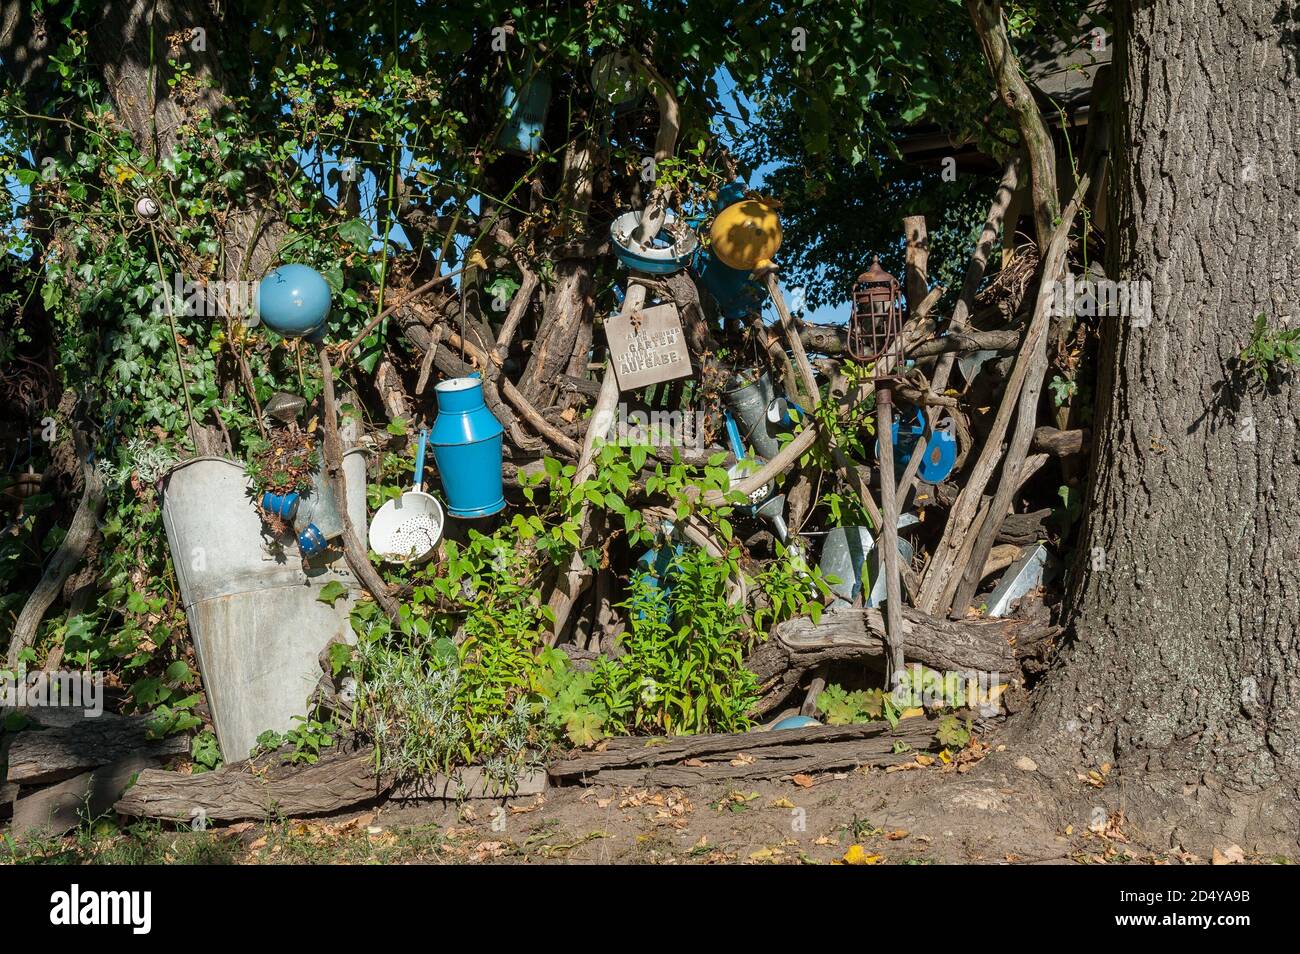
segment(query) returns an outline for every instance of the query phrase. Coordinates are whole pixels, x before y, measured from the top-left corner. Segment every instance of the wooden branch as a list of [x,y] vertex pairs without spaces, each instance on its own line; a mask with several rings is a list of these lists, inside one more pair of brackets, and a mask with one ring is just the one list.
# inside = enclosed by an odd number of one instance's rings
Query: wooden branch
[[[551,764],[548,771],[552,780],[588,784],[682,786],[738,779],[770,778],[866,765],[881,765],[913,760],[916,751],[931,748],[936,725],[923,718],[913,718],[892,729],[886,722],[843,726],[823,726],[798,729],[733,734],[611,739],[600,752],[579,752]],[[909,751],[897,753],[899,746]]]
[[338,348],[340,359],[346,361],[351,351],[358,345],[386,318],[404,308],[425,292],[462,273],[465,267],[436,277],[405,293],[398,300],[381,311],[363,327],[359,333],[352,339]]
[[[572,484],[576,487],[591,477],[595,469],[594,459],[597,442],[606,439],[611,428],[620,393],[612,360],[607,363],[599,395],[588,424]],[[590,573],[583,560],[580,547],[572,556],[569,566],[561,575],[548,603],[553,615],[553,622],[546,635],[546,643],[553,646],[563,631],[574,604],[584,588]],[[624,316],[632,316],[643,307],[646,296],[646,287],[634,281],[629,281],[621,311]],[[587,521],[588,503],[584,502],[579,520],[585,531]]]
[[197,808],[208,820],[222,822],[319,815],[341,811],[382,797],[392,786],[392,780],[374,776],[374,750],[365,749],[348,754],[341,753],[306,767],[293,767],[274,764],[264,770],[254,771],[246,761],[211,772],[191,776],[159,770],[145,770],[114,807],[119,814],[183,822],[191,821]]
[[962,354],[986,350],[999,351],[1016,351],[1022,341],[1022,332],[1018,329],[963,332],[950,331],[945,335],[923,341],[909,348],[907,352],[908,357],[919,358],[957,353]]
[[338,509],[344,528],[343,537],[345,557],[355,577],[363,585],[394,625],[399,621],[399,605],[370,561],[368,548],[353,526],[346,502],[348,498],[346,478],[342,464],[343,452],[342,443],[339,435],[332,366],[326,348],[322,347],[318,351],[323,380],[322,409],[324,436],[321,449],[322,461],[338,502]]
[[522,269],[523,279],[520,286],[512,300],[496,341],[494,356],[495,363],[499,365],[504,362],[518,327],[536,291],[540,286],[539,277],[531,271]]
[[96,718],[85,718],[68,726],[19,732],[9,747],[7,781],[29,786],[61,781],[86,771],[136,755],[159,759],[189,753],[189,742],[185,736],[172,736],[161,739],[150,738],[148,730],[151,719],[147,716],[118,717],[106,714]]
[[[799,688],[806,672],[829,663],[845,661],[884,661],[886,651],[884,620],[879,610],[842,609],[825,612],[817,624],[807,617],[798,617],[777,625],[766,641],[754,649],[746,660],[746,666],[758,676],[763,694],[752,712],[760,715],[778,708],[790,694]],[[949,620],[932,617],[910,607],[903,607],[905,659],[941,671],[993,673],[1006,680],[1018,679],[1020,671],[1010,644],[1025,620]]]
[[1062,430],[1048,426],[1040,426],[1034,430],[1031,446],[1031,450],[1043,452],[1055,457],[1067,457],[1087,452],[1091,442],[1090,429]]
[[[980,506],[954,565],[958,567],[965,567],[970,563],[976,540],[991,512],[994,497],[987,495],[981,499]],[[1020,469],[1018,489],[1049,460],[1047,454],[1036,454],[1027,458]],[[960,574],[952,573],[944,582],[940,592],[938,605],[947,607],[951,605],[962,578]]]
[[928,269],[928,233],[925,215],[904,216],[903,222],[906,252],[906,261],[904,281],[904,289],[909,311],[912,316],[916,316],[921,310],[922,302],[929,296]]
[[476,346],[466,341],[453,331],[448,330],[445,334],[449,343],[474,357],[484,368],[484,374],[500,386],[501,392],[520,414],[537,432],[566,453],[575,457],[581,452],[578,444],[547,421],[537,409],[517,388],[509,379],[500,374],[499,370],[490,364],[488,354]]
[[[949,335],[964,333],[966,329],[978,289],[984,278],[988,260],[998,236],[1008,206],[1017,188],[1019,172],[1019,159],[1012,159],[1005,165],[998,189],[992,202],[964,277],[962,289],[947,330]],[[914,486],[918,469],[926,448],[926,442],[923,435],[919,440],[913,454],[916,466],[909,465],[899,483],[897,494],[900,510],[905,509],[908,496]],[[954,354],[946,353],[941,358],[931,378],[931,391],[940,394],[946,389],[955,359]],[[927,411],[931,429],[938,423],[940,411],[936,408]]]
[[81,497],[68,531],[19,614],[8,646],[7,664],[10,669],[17,669],[21,652],[34,644],[41,620],[60,592],[65,582],[80,562],[96,530],[97,521],[105,506],[105,497],[99,471],[89,461],[89,450],[79,432],[73,429],[73,438],[81,463],[83,488]]
[[1038,247],[1044,253],[1052,238],[1060,206],[1060,199],[1057,187],[1055,151],[1050,132],[1023,74],[1020,63],[1011,45],[1005,26],[1000,0],[965,0],[988,64],[1002,100],[1015,117],[1030,164],[1033,207]]
[[[918,606],[930,613],[940,612],[940,592],[959,565],[957,561],[973,522],[985,488],[1002,457],[1002,443],[1012,416],[1029,379],[1038,383],[1029,385],[1035,394],[1045,370],[1045,339],[1053,297],[1053,283],[1065,269],[1071,229],[1090,176],[1083,175],[1075,196],[1052,237],[1041,264],[1038,296],[1019,356],[1009,378],[996,416],[978,460],[959,496],[925,574]],[[999,487],[999,496],[1006,498],[1000,510],[990,511],[998,526],[1009,506],[1011,493],[1018,484],[1020,469],[1028,443],[1028,434],[1024,442],[1017,459],[1009,458],[1003,468],[1004,478]],[[989,546],[981,546],[972,553],[971,559],[982,567]],[[1029,412],[1029,434],[1032,434],[1033,412]],[[995,526],[986,543],[991,545]]]
[[[821,402],[819,387],[803,346],[796,324],[786,305],[777,280],[776,272],[773,268],[764,275],[764,282],[777,310],[782,328],[791,351],[809,402],[808,411],[815,411]],[[883,517],[866,481],[857,467],[840,448],[836,446],[830,434],[825,434],[827,443],[839,473],[853,484],[864,508],[877,528],[883,527]]]

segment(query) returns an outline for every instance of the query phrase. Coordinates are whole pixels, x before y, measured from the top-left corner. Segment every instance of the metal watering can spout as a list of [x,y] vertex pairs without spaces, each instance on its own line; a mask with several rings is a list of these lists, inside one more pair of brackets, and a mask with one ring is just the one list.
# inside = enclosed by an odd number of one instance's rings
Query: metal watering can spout
[[777,537],[783,545],[787,544],[789,539],[789,531],[784,518],[785,494],[775,494],[756,509],[755,513],[769,522],[772,526]]

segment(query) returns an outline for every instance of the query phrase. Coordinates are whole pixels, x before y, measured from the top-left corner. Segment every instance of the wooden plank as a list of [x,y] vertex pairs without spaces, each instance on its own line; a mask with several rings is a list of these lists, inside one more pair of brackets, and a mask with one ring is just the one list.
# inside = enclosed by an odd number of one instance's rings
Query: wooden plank
[[588,783],[682,785],[745,778],[775,778],[791,774],[887,763],[899,760],[898,743],[912,751],[931,747],[936,724],[924,718],[913,718],[893,729],[885,722],[867,724],[729,734],[612,740],[603,751],[577,753],[550,766],[552,779]]
[[142,715],[123,718],[87,718],[62,727],[40,730],[26,730],[17,734],[9,748],[7,780],[28,786],[59,781],[136,754],[156,759],[183,754],[189,751],[188,739],[176,736],[158,740],[149,738],[147,726],[150,718]]
[[60,834],[78,827],[85,818],[94,819],[107,813],[138,773],[150,766],[154,760],[146,756],[134,754],[117,761],[21,796],[14,802],[11,828],[22,835],[40,830]]
[[212,821],[260,820],[276,816],[296,817],[334,813],[381,797],[392,787],[392,781],[373,775],[374,755],[370,748],[341,754],[309,766],[295,767],[279,765],[262,766],[255,772],[247,761],[196,776],[150,769],[141,773],[136,784],[114,805],[117,812],[126,815],[188,822],[197,807]]

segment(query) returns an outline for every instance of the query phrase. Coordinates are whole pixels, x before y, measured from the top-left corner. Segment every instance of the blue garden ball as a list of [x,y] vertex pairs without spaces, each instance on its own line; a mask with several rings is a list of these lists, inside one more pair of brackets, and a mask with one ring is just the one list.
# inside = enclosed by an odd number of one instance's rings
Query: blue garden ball
[[793,715],[780,720],[771,727],[772,731],[803,728],[822,725],[819,721],[809,716],[799,715]]
[[268,274],[259,284],[256,297],[256,308],[261,321],[280,335],[287,337],[309,336],[321,329],[330,312],[331,294],[327,282],[320,273],[306,265],[290,264],[281,266]]

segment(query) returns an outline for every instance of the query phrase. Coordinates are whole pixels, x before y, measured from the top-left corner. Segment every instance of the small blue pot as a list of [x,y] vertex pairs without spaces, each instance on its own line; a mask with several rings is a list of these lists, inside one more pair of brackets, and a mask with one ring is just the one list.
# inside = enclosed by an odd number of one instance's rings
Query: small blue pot
[[275,494],[268,491],[263,493],[261,501],[261,508],[267,513],[289,521],[293,519],[299,503],[299,494],[295,492],[284,494]]
[[429,438],[448,504],[448,516],[464,519],[483,517],[499,512],[505,507],[502,475],[503,427],[486,406],[483,396],[481,379],[475,376],[445,380],[436,386],[438,410]]
[[321,552],[328,547],[328,540],[319,528],[314,524],[308,524],[298,535],[299,551],[305,556],[312,556]]
[[259,283],[255,298],[255,307],[260,320],[274,331],[285,337],[319,337],[330,311],[331,295],[328,284],[320,273],[304,264],[288,264],[273,270]]

